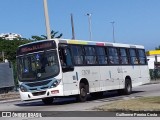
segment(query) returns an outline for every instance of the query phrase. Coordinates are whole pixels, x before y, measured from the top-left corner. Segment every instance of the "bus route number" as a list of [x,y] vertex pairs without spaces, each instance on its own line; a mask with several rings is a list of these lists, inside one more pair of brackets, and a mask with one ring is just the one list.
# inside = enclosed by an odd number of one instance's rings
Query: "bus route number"
[[90,70],[82,70],[82,75],[89,75],[90,74]]

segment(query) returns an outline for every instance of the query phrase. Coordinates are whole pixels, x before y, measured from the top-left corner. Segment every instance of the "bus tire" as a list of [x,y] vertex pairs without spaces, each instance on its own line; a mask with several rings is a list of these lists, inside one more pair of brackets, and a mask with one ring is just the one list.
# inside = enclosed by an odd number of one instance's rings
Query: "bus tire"
[[80,92],[81,93],[77,96],[77,100],[80,102],[85,102],[87,99],[87,85],[83,84],[85,83],[80,83],[80,88],[79,86]]
[[53,103],[53,97],[49,97],[47,98],[43,98],[42,101],[44,104],[49,105]]
[[127,95],[131,94],[132,92],[132,84],[130,79],[126,79],[125,82],[124,94]]
[[125,88],[124,89],[120,89],[118,90],[118,94],[123,95],[128,95],[132,93],[132,84],[130,79],[126,79],[125,82]]

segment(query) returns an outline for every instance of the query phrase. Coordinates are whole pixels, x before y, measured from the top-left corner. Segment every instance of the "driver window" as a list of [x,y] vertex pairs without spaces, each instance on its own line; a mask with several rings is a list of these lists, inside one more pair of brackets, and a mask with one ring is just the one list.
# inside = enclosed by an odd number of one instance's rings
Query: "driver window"
[[60,48],[59,51],[60,59],[62,67],[63,66],[73,66],[72,60],[71,53],[69,48]]
[[68,66],[72,66],[73,65],[72,62],[71,54],[69,49],[67,48],[65,52],[66,52],[65,57],[66,55],[66,65]]

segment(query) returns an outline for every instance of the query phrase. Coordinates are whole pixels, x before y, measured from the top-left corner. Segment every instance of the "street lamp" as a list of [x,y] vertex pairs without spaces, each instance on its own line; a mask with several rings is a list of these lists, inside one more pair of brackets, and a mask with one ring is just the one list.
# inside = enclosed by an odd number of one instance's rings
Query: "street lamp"
[[88,13],[86,14],[88,17],[89,27],[90,39],[91,40],[92,40],[92,36],[91,25],[91,15],[93,15]]
[[45,21],[46,25],[47,37],[49,39],[51,39],[51,36],[50,31],[51,33],[50,29],[49,18],[48,11],[47,0],[43,0],[44,5],[44,9]]
[[115,44],[115,37],[114,24],[116,22],[112,21],[114,22],[109,22],[112,24],[113,32],[113,41]]

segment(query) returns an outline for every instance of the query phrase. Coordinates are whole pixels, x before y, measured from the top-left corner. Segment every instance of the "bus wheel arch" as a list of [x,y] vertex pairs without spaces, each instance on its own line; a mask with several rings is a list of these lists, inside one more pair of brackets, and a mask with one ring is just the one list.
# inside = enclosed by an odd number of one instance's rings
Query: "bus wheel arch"
[[89,91],[89,84],[87,80],[88,79],[81,79],[79,85],[79,93],[77,97],[77,100],[81,102],[85,102],[87,99],[87,94]]
[[89,93],[89,83],[87,79],[85,78],[83,78],[80,80],[79,87],[81,83],[84,83],[85,84],[87,89],[87,93]]

